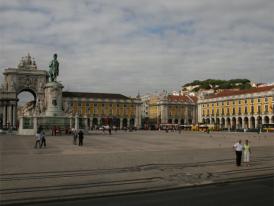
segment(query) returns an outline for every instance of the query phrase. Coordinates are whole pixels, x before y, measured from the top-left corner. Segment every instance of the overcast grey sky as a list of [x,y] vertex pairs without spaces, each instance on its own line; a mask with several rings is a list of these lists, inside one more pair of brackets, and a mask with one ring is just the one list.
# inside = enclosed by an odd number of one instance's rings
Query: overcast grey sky
[[58,53],[60,65],[60,74],[58,78],[65,85],[65,90],[91,92],[112,92],[135,96],[139,90],[142,94],[159,90],[179,90],[181,85],[196,79],[218,78],[222,79],[239,78],[246,78],[259,82],[274,82],[274,0],[146,0],[68,0],[64,1],[46,0],[17,0],[0,0],[0,42],[1,46],[0,61],[0,72],[9,67],[16,67],[21,57],[27,55],[28,52],[35,58],[39,68],[47,70],[49,62],[52,58],[53,53]]

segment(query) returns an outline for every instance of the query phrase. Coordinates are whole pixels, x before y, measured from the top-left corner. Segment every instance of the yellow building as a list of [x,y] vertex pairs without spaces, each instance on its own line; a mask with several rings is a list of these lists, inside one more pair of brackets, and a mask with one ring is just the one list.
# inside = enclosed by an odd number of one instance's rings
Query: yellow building
[[160,124],[175,124],[188,125],[195,124],[197,121],[197,109],[196,105],[197,99],[198,98],[186,95],[178,95],[180,96],[172,95],[162,95],[164,96],[158,95],[160,96],[152,96],[150,99],[149,104],[148,115],[149,123],[150,127],[153,127],[158,128]]
[[273,111],[274,97],[274,86],[264,86],[266,87],[255,88],[244,90],[232,91],[234,90],[226,90],[222,92],[203,98],[198,101],[198,120],[200,123],[213,124],[218,128],[237,129],[249,129],[258,128],[265,124],[274,123],[274,115]]
[[[79,120],[79,128],[96,128],[100,126],[108,125],[115,126],[118,128],[130,127],[134,127],[139,128],[141,123],[141,109],[140,107],[141,103],[140,99],[136,98],[130,98],[120,94],[94,93],[68,92],[63,92],[63,105],[65,113],[69,114],[73,117],[77,117]],[[75,122],[70,123],[74,126]],[[75,121],[74,118],[71,120]]]

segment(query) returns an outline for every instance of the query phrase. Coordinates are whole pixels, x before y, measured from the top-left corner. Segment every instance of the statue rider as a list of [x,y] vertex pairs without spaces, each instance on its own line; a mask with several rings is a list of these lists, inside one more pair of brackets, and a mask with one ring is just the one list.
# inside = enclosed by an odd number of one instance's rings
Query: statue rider
[[53,56],[53,60],[50,63],[49,68],[50,68],[48,73],[49,75],[49,81],[52,82],[56,82],[58,74],[59,74],[59,63],[57,59],[57,55],[56,52]]

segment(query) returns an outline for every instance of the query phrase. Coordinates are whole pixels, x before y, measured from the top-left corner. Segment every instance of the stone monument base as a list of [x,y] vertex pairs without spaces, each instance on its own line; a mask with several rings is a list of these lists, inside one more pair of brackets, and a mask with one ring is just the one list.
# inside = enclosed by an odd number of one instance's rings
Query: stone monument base
[[46,107],[45,116],[51,117],[64,116],[64,113],[62,109],[62,92],[63,86],[61,83],[57,82],[50,82],[45,85],[45,97]]
[[71,126],[71,117],[61,116],[50,117],[46,116],[30,116],[28,117],[20,117],[20,122],[18,132],[19,135],[34,135],[39,129],[43,129],[45,131],[47,135],[52,135],[54,131],[59,130],[60,134],[64,134],[68,132],[70,130]]

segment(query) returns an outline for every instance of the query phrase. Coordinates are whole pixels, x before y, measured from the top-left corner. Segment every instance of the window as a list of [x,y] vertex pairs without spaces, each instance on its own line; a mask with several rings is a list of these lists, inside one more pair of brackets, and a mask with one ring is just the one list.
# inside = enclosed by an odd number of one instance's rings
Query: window
[[241,108],[239,106],[238,111],[238,113],[241,114]]
[[229,101],[227,101],[227,105],[229,105]]
[[235,108],[233,108],[233,115],[235,115]]
[[222,106],[224,106],[224,102],[222,102]]
[[260,115],[261,111],[261,107],[262,106],[258,105],[258,112]]
[[253,104],[254,103],[254,99],[251,99],[251,103]]
[[247,114],[247,107],[245,107],[245,114]]
[[268,105],[265,105],[265,112],[268,112]]
[[268,97],[265,97],[265,103],[269,102],[268,101]]
[[247,99],[245,99],[245,104],[247,104]]
[[259,99],[258,97],[258,103],[262,102],[261,101],[260,97]]
[[241,100],[238,100],[238,104],[240,105],[241,104]]
[[233,101],[233,105],[235,105],[235,101]]
[[103,107],[106,105],[102,104],[102,108]]

